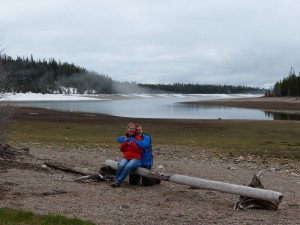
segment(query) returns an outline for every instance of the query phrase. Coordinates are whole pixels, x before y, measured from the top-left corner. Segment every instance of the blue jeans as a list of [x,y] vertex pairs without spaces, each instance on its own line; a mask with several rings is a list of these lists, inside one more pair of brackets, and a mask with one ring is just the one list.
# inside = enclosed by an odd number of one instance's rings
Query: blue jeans
[[118,165],[116,179],[116,183],[121,184],[125,179],[129,173],[130,171],[134,170],[140,166],[141,166],[141,160],[137,159],[134,159],[128,160],[124,158],[122,158],[119,163]]

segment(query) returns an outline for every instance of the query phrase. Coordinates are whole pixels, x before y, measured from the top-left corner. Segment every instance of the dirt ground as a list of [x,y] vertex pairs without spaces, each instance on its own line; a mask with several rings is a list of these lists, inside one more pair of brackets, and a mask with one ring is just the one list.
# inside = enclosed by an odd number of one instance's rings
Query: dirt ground
[[[214,157],[206,149],[197,149],[198,155],[190,154],[195,149],[170,148],[166,146],[159,146],[159,152],[155,150],[155,170],[159,164],[164,167],[164,172],[189,176],[235,184],[246,185],[251,181],[253,175],[261,169],[268,168],[263,177],[262,182],[265,188],[282,193],[284,198],[277,211],[257,210],[247,210],[237,211],[233,210],[233,205],[238,199],[237,195],[198,189],[191,189],[187,186],[164,181],[160,184],[151,187],[135,186],[130,186],[126,180],[120,188],[111,188],[108,181],[77,182],[73,180],[81,176],[72,173],[68,173],[44,166],[44,162],[60,162],[67,166],[80,168],[85,171],[98,172],[100,168],[107,159],[118,160],[119,152],[114,149],[105,148],[101,151],[88,150],[83,152],[79,150],[66,151],[60,150],[58,146],[48,146],[43,148],[37,147],[30,149],[31,157],[27,156],[12,162],[0,160],[0,206],[27,210],[39,214],[59,214],[92,221],[98,224],[299,224],[300,218],[299,210],[300,206],[300,164],[291,161],[271,159],[265,163],[261,158],[251,157],[246,158]],[[55,195],[45,195],[43,194],[54,190],[66,192]]]
[[[261,169],[267,169],[261,181],[266,189],[282,193],[284,198],[277,211],[259,210],[247,210],[235,211],[233,207],[239,196],[235,195],[208,190],[192,189],[187,186],[164,181],[160,184],[151,187],[135,186],[130,186],[127,179],[119,189],[110,187],[111,182],[104,181],[77,182],[73,180],[81,176],[77,174],[69,173],[44,166],[45,162],[60,162],[67,166],[79,168],[84,171],[97,172],[107,159],[118,160],[121,155],[119,151],[108,146],[101,149],[86,149],[82,151],[83,146],[66,151],[55,145],[41,146],[37,143],[29,148],[29,153],[18,157],[14,160],[5,160],[0,158],[0,207],[7,207],[27,210],[39,214],[58,214],[92,221],[98,224],[273,224],[300,224],[300,162],[284,159],[264,159],[254,156],[243,157],[239,156],[215,156],[211,150],[202,148],[172,147],[165,145],[158,146],[153,142],[155,171],[159,165],[164,166],[160,171],[172,174],[177,174],[241,185],[247,185],[255,174]],[[55,195],[47,195],[43,194],[55,190],[65,192]]]

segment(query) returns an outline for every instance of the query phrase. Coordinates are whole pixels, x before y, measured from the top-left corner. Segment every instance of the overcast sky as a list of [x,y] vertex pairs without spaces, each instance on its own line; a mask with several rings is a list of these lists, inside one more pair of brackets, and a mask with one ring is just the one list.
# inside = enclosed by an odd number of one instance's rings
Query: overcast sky
[[260,86],[268,86],[288,75],[290,68],[294,66],[297,76],[300,69],[300,0],[87,0],[83,1],[75,0],[25,0],[0,0],[0,41],[3,52],[13,57],[33,55],[35,60],[53,58],[59,61],[71,63],[99,73],[108,74],[113,80],[143,83],[176,83],[224,84]]

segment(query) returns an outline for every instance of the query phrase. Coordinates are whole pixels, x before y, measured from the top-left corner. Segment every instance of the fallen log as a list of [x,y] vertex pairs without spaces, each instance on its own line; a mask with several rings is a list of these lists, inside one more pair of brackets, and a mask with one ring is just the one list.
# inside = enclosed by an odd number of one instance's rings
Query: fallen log
[[90,175],[86,175],[75,179],[75,181],[81,181],[91,179],[100,180],[98,181],[103,181],[105,180],[104,176],[103,176],[100,174],[92,174]]
[[69,172],[78,174],[86,176],[91,174],[92,173],[88,172],[75,168],[68,167],[63,165],[59,163],[49,162],[45,162],[45,165],[52,168],[64,171],[65,172]]
[[82,181],[92,179],[100,181],[109,181],[115,178],[113,174],[114,172],[109,169],[105,167],[102,167],[99,172],[100,173],[92,173],[81,169],[63,165],[61,163],[53,162],[45,162],[45,165],[52,168],[63,171],[65,172],[78,174],[82,175],[84,175],[80,177],[75,179],[75,181]]
[[[151,178],[158,179],[180,184],[187,185],[194,187],[211,190],[227,193],[236,194],[241,196],[248,197],[279,203],[283,200],[283,196],[281,193],[269,190],[256,188],[248,186],[239,185],[226,183],[218,181],[214,181],[187,176],[176,174],[160,173],[143,168],[139,167],[132,173],[142,176]],[[111,160],[106,160],[104,164],[110,167],[115,170],[117,169],[118,162]]]

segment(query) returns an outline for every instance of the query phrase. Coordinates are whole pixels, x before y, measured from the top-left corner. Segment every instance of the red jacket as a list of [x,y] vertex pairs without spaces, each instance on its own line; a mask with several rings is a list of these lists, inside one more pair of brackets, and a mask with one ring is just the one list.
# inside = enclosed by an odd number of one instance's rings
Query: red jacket
[[[143,150],[138,148],[137,144],[133,141],[129,142],[123,142],[120,147],[121,152],[123,152],[123,158],[130,160],[131,159],[141,159],[141,155],[143,151]],[[135,136],[134,138],[137,140],[141,141],[142,140],[140,136]],[[123,136],[126,138],[127,138],[127,136]]]

